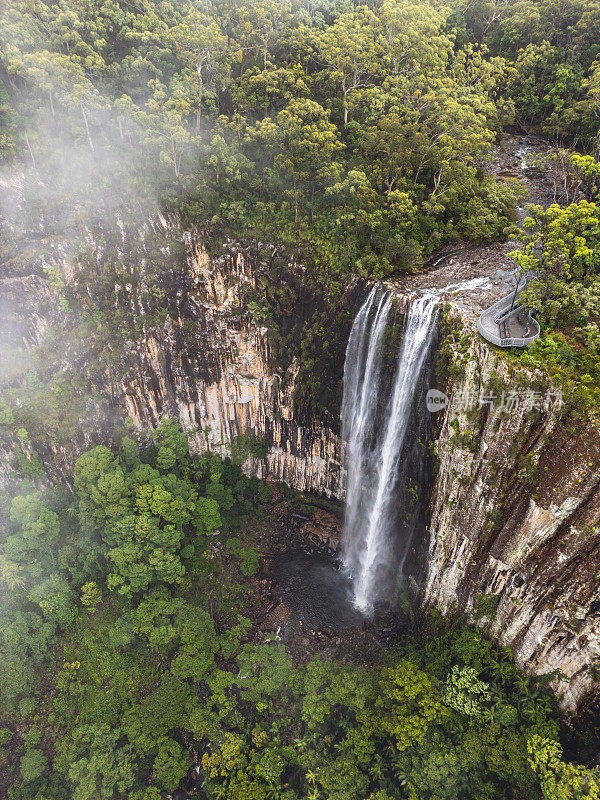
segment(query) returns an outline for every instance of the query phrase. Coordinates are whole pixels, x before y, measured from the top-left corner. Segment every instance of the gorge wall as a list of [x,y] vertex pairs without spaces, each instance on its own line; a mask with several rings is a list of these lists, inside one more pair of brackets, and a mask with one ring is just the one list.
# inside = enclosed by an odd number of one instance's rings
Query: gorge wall
[[[424,602],[445,611],[465,611],[502,644],[510,647],[519,665],[532,674],[556,673],[552,683],[563,708],[570,712],[592,700],[598,689],[600,641],[600,435],[595,425],[544,405],[548,389],[540,375],[518,367],[486,345],[475,332],[472,316],[454,310],[464,327],[450,337],[449,404],[443,413],[435,446],[439,466],[432,499],[429,547]],[[483,392],[488,401],[481,406],[473,398]]]
[[[183,232],[176,221],[158,218],[137,229],[122,226],[116,232],[107,226],[87,233],[88,262],[75,257],[65,242],[44,238],[44,254],[11,273],[6,262],[0,281],[0,337],[5,346],[0,362],[0,382],[12,392],[16,412],[28,434],[25,442],[0,421],[1,478],[6,483],[15,465],[14,448],[28,458],[35,449],[52,479],[67,477],[77,456],[93,444],[111,442],[124,423],[140,433],[167,417],[178,418],[190,437],[193,451],[211,450],[225,455],[241,433],[265,439],[268,450],[265,458],[249,457],[244,469],[259,476],[338,498],[342,495],[341,448],[339,436],[326,421],[298,422],[294,402],[299,366],[290,346],[281,364],[283,345],[273,346],[273,325],[256,319],[263,313],[264,284],[302,278],[302,269],[270,246],[241,246],[227,241],[218,256],[209,257],[198,232]],[[65,424],[67,401],[51,421],[40,408],[24,408],[54,401],[52,394],[63,383],[73,384],[78,374],[77,401],[70,404],[71,424]],[[319,299],[299,290],[291,299],[290,316],[301,330]],[[50,390],[44,397],[22,401],[30,370],[41,371]],[[96,327],[93,322],[86,338],[77,327],[80,315],[64,309],[69,298],[72,306],[104,320]],[[341,388],[343,357],[336,376]]]
[[[287,369],[278,368],[272,352],[268,328],[256,323],[246,315],[243,300],[245,288],[257,289],[262,262],[250,251],[234,248],[219,258],[210,259],[196,235],[186,235],[188,277],[193,287],[187,297],[178,299],[175,313],[168,314],[163,328],[138,345],[136,363],[121,380],[120,388],[127,413],[138,429],[156,425],[163,416],[176,417],[189,433],[193,448],[199,453],[207,449],[225,454],[240,434],[264,437],[270,447],[265,458],[249,458],[245,469],[259,477],[282,481],[299,490],[310,490],[338,498],[342,496],[341,445],[339,437],[328,426],[302,426],[295,420],[293,400],[297,370],[295,358]],[[194,349],[181,350],[183,328],[191,333],[196,342]]]

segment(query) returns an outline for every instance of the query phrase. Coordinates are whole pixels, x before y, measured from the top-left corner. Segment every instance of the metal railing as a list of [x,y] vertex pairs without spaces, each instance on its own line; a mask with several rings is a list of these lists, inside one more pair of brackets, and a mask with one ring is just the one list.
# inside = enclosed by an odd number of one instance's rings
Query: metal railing
[[[515,292],[511,292],[510,294],[502,298],[487,309],[478,317],[477,326],[479,333],[488,341],[498,346],[505,347],[526,347],[533,343],[540,335],[540,325],[532,315],[531,310],[520,307],[516,307],[510,312]],[[524,337],[503,337],[486,328],[486,323],[496,325],[504,315],[504,321],[508,321],[510,317],[524,311],[527,313],[527,324],[532,326],[534,333]],[[522,290],[520,289],[517,295],[517,300]]]

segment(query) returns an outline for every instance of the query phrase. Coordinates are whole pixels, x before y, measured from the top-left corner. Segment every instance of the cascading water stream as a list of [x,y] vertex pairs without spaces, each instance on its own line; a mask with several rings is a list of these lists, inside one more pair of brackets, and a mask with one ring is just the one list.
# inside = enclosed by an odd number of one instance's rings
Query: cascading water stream
[[410,303],[388,403],[382,408],[379,393],[384,368],[383,357],[383,343],[393,304],[393,294],[375,286],[357,315],[348,341],[344,374],[344,392],[342,408],[342,433],[347,446],[347,494],[344,541],[344,561],[353,581],[355,606],[369,614],[378,595],[381,571],[388,571],[387,561],[395,550],[395,572],[401,573],[410,545],[410,535],[405,542],[392,544],[395,515],[393,507],[396,498],[399,464],[406,442],[411,410],[431,341],[435,323],[437,294],[428,293]]
[[360,497],[365,476],[372,468],[368,446],[375,422],[379,384],[381,373],[381,347],[392,304],[392,294],[380,292],[376,285],[357,315],[352,328],[347,348],[344,372],[344,387],[342,407],[342,438],[348,445],[348,450],[355,468],[348,469],[347,497],[357,501],[346,503],[345,530],[353,530],[360,521]]

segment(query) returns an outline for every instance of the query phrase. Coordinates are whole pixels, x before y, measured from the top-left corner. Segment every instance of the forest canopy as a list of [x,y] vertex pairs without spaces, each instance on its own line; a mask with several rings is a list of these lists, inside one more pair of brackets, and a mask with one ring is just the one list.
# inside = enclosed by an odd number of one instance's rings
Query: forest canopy
[[[222,0],[118,2],[11,0],[0,12],[0,155],[20,173],[31,225],[42,215],[45,227],[85,245],[85,225],[137,208],[143,216],[165,210],[202,229],[205,242],[252,237],[287,246],[309,267],[305,277],[333,300],[354,275],[382,279],[419,266],[445,243],[498,240],[513,228],[523,191],[517,181],[491,175],[489,165],[494,145],[507,127],[540,133],[556,147],[561,169],[570,181],[577,172],[586,177],[569,185],[574,199],[595,203],[600,103],[600,3],[595,0],[476,0],[470,3],[386,0],[362,4],[344,0]],[[545,334],[557,326],[578,365],[597,382],[596,371],[580,363],[597,357],[596,334],[598,315],[592,272],[586,273],[586,325],[577,325],[576,315],[540,309]],[[560,372],[569,372],[569,358],[557,357],[554,340],[537,347],[538,362],[557,363]],[[572,339],[573,326],[584,332]]]
[[67,0],[57,3],[9,3],[2,13],[2,152],[64,185],[69,196],[74,173],[87,187],[99,178],[106,183],[104,195],[158,196],[169,207],[179,209],[189,220],[209,222],[217,228],[302,242],[331,280],[352,270],[378,277],[415,264],[443,242],[464,236],[481,241],[498,236],[513,217],[516,188],[486,177],[485,166],[501,126],[515,118],[517,102],[506,88],[513,83],[523,89],[505,45],[493,56],[484,37],[459,44],[460,34],[450,7],[387,0],[372,7],[344,2],[300,3],[278,0],[252,3],[146,2],[137,7],[111,2],[97,5]]
[[542,680],[527,679],[518,671],[506,649],[493,646],[479,632],[431,614],[368,668],[319,658],[296,665],[275,634],[259,635],[243,612],[252,594],[251,579],[258,569],[258,554],[251,541],[252,524],[267,524],[271,490],[255,478],[245,479],[237,463],[209,454],[190,456],[187,438],[177,424],[167,421],[145,445],[125,436],[118,450],[99,446],[82,455],[75,466],[73,496],[58,489],[45,493],[28,488],[11,500],[3,497],[0,575],[4,592],[0,624],[0,776],[12,778],[8,794],[11,800],[155,800],[175,791],[196,758],[200,766],[197,797],[237,800],[303,799],[362,800],[485,798],[596,798],[600,785],[593,771],[569,764],[563,756],[555,701]]

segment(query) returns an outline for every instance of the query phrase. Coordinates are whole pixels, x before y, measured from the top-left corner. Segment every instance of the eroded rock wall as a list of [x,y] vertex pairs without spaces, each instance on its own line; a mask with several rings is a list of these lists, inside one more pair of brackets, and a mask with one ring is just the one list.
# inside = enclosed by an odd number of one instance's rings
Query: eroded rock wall
[[[597,693],[600,650],[600,437],[596,425],[543,406],[546,398],[555,403],[536,373],[514,367],[467,328],[466,345],[453,342],[449,405],[443,413],[435,446],[439,462],[432,503],[425,601],[443,611],[465,611],[475,618],[485,609],[477,599],[488,594],[487,605],[498,607],[476,621],[502,644],[511,647],[517,661],[529,673],[540,674],[558,671],[552,683],[565,710],[573,711]],[[482,390],[498,398],[480,409],[464,403]],[[520,398],[511,409],[510,392],[516,392]]]
[[332,497],[341,497],[340,439],[328,427],[303,427],[294,420],[293,396],[296,371],[294,362],[285,370],[279,369],[272,356],[267,328],[254,323],[243,310],[243,287],[256,288],[259,265],[250,253],[235,249],[218,258],[210,259],[196,236],[186,235],[190,286],[171,310],[162,329],[139,344],[135,366],[128,371],[120,385],[128,415],[138,428],[156,425],[163,416],[176,416],[190,435],[193,448],[199,452],[207,449],[226,454],[231,443],[242,433],[267,438],[269,450],[265,459],[250,458],[245,466],[248,471],[261,477],[285,482],[298,489],[316,491]]
[[[298,368],[293,356],[281,365],[271,345],[271,332],[248,312],[249,293],[260,293],[265,270],[276,249],[270,246],[247,246],[226,242],[219,257],[209,257],[197,232],[182,232],[175,221],[158,218],[139,229],[89,231],[87,269],[62,256],[67,249],[52,242],[52,266],[62,274],[63,295],[71,295],[71,306],[90,313],[104,304],[108,284],[114,306],[114,338],[107,328],[84,343],[75,327],[77,318],[61,309],[59,294],[45,265],[32,265],[29,272],[0,280],[0,302],[4,311],[0,334],[14,349],[14,361],[23,369],[33,350],[48,346],[57,374],[79,370],[97,400],[86,405],[86,413],[78,419],[74,440],[58,443],[56,432],[31,432],[37,449],[53,478],[66,477],[79,453],[96,443],[109,443],[118,424],[128,417],[138,431],[157,425],[163,417],[176,417],[189,434],[195,452],[210,449],[226,456],[232,443],[241,433],[266,438],[269,448],[265,459],[250,458],[244,465],[248,472],[332,497],[342,497],[340,439],[326,423],[299,424],[295,418],[294,397]],[[5,435],[4,472],[16,443]],[[288,270],[300,272],[301,266],[289,262]],[[6,374],[10,360],[5,357],[2,365]],[[298,316],[308,310],[297,308]]]

